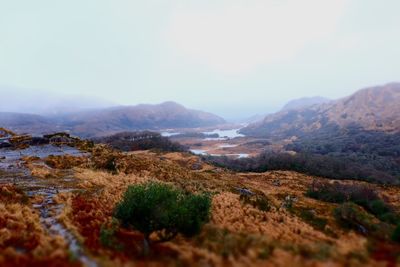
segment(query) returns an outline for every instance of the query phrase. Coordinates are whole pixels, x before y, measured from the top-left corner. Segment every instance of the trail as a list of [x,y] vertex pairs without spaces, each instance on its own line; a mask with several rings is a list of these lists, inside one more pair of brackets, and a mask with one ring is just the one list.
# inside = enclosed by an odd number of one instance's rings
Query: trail
[[25,149],[11,150],[13,149],[0,149],[0,184],[14,184],[23,190],[31,198],[38,196],[43,196],[43,201],[39,204],[33,204],[33,208],[38,210],[40,217],[40,221],[44,229],[51,235],[59,235],[64,238],[68,244],[70,252],[74,258],[78,259],[82,264],[88,267],[97,267],[97,263],[86,255],[75,236],[58,221],[57,217],[62,213],[64,206],[55,202],[54,197],[59,193],[76,190],[76,182],[71,172],[67,170],[63,173],[62,178],[50,179],[39,179],[32,176],[30,170],[24,166],[21,158],[27,156],[35,156],[40,158],[44,158],[50,155],[63,155],[67,154],[77,156],[81,156],[85,154],[73,147],[65,146],[42,145],[38,146],[31,146]]

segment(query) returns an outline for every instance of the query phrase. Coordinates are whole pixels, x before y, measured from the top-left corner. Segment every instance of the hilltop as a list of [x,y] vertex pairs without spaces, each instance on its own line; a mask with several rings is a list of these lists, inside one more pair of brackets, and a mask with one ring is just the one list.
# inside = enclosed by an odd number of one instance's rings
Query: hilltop
[[314,105],[320,104],[327,103],[332,100],[330,100],[330,99],[318,96],[314,97],[306,97],[292,100],[285,104],[281,110],[284,111],[295,109],[303,108],[308,107]]

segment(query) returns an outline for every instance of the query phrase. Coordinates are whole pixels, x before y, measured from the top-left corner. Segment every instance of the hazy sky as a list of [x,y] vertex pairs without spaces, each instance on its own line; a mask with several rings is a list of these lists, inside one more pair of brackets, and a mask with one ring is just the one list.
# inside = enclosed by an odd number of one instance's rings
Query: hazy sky
[[13,87],[50,91],[54,94],[92,95],[110,102],[123,104],[156,103],[168,100],[174,100],[192,108],[207,110],[229,118],[250,116],[255,113],[264,113],[278,109],[288,100],[299,97],[319,95],[334,98],[347,95],[362,87],[400,80],[400,0],[245,0],[241,1],[229,0],[181,0],[146,1],[123,0],[0,0],[0,88]]

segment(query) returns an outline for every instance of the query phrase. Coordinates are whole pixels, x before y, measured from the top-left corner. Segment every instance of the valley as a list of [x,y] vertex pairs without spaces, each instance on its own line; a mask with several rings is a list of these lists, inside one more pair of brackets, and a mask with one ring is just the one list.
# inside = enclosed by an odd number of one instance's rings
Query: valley
[[321,0],[149,1],[87,1],[22,0],[0,2],[0,267],[400,267],[400,1]]
[[[391,84],[377,89],[367,89],[347,98],[325,102],[319,104],[312,100],[311,106],[288,107],[255,123],[243,124],[220,122],[209,125],[187,127],[187,123],[165,124],[153,127],[126,128],[126,121],[109,131],[104,131],[108,122],[77,135],[70,131],[39,134],[36,129],[50,131],[45,126],[33,127],[37,122],[24,121],[24,130],[17,132],[4,128],[0,128],[0,265],[9,266],[212,266],[362,266],[396,266],[400,257],[400,235],[399,138],[395,114],[386,110],[396,98],[399,86]],[[147,234],[134,227],[127,227],[115,212],[133,186],[145,188],[152,185],[167,187],[186,196],[209,198],[209,210],[200,226],[195,223],[196,234],[187,236],[185,225],[182,233],[175,231],[174,220],[166,222],[173,232],[163,243],[160,237],[166,234],[166,229]],[[362,115],[359,107],[374,105],[374,119],[366,113],[367,123],[361,116],[359,124],[354,122],[355,115],[348,115],[343,123],[343,116],[330,117],[339,106],[349,114],[355,104],[357,112]],[[183,118],[173,113],[166,115],[172,123]],[[181,211],[187,212],[204,205],[199,203]],[[165,211],[157,210],[154,214],[160,221],[165,220],[160,214]],[[182,222],[189,223],[197,221],[189,217]],[[144,230],[155,222],[145,222]],[[144,200],[153,197],[147,194]]]

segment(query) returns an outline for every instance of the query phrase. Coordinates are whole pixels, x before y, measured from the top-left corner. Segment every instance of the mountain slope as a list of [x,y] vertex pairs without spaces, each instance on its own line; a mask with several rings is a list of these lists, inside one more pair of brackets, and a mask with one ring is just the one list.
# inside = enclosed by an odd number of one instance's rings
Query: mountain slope
[[321,130],[336,128],[343,129],[349,127],[372,131],[396,132],[400,131],[400,104],[400,83],[386,84],[388,85],[374,87],[363,89],[348,97],[322,104],[316,105],[309,107],[283,111],[267,116],[262,121],[250,125],[242,130],[242,133],[252,136],[274,137],[283,138],[294,136],[299,136]]
[[[315,170],[322,169],[326,161],[336,162],[333,173],[340,173],[348,166],[351,171],[342,178],[356,177],[364,180],[400,184],[400,117],[400,84],[391,83],[387,85],[363,89],[348,97],[325,104],[294,110],[284,111],[268,116],[262,121],[244,128],[241,132],[248,135],[272,139],[276,144],[283,144],[282,151],[288,151],[298,157],[309,161],[310,157],[322,157],[323,160],[314,160],[310,163]],[[305,169],[305,162],[299,162],[298,166]]]
[[327,103],[332,100],[323,97],[317,96],[315,97],[308,97],[296,99],[292,100],[285,104],[283,108],[282,107],[282,111],[296,109],[308,107],[314,105],[320,104]]
[[157,105],[149,105],[125,106],[117,107],[96,111],[72,114],[63,118],[65,124],[71,127],[71,131],[83,136],[95,135],[115,132],[128,130],[147,129],[153,130],[167,128],[188,128],[210,126],[224,123],[223,119],[213,114],[201,111],[188,109],[183,106],[173,102],[167,102]]
[[52,131],[56,131],[57,128],[54,122],[50,119],[46,117],[38,115],[32,114],[22,113],[4,112],[0,112],[0,127],[8,128],[13,131],[22,132],[28,132],[36,134],[39,133],[46,133]]
[[0,127],[4,127],[9,128],[15,131],[29,131],[35,133],[42,133],[57,130],[69,131],[73,134],[86,137],[98,135],[103,135],[121,131],[140,130],[146,129],[153,130],[169,128],[187,128],[211,126],[226,122],[222,118],[210,113],[188,109],[183,106],[173,102],[166,102],[156,105],[121,106],[117,107],[80,112],[59,116],[47,117],[29,114],[11,113],[0,113]]

